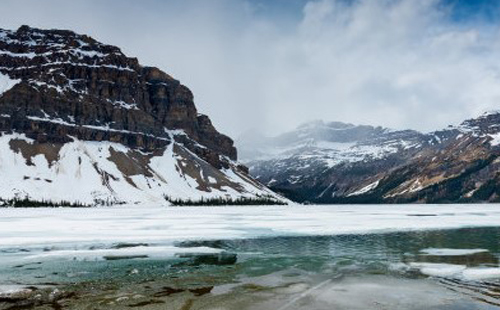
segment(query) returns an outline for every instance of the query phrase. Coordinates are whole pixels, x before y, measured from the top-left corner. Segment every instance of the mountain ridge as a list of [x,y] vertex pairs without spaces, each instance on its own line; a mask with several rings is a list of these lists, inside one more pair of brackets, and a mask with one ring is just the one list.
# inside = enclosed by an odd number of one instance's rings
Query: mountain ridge
[[[282,199],[247,175],[247,168],[237,162],[237,152],[232,139],[216,130],[208,116],[198,113],[192,92],[177,80],[155,67],[142,66],[136,58],[125,56],[118,47],[101,43],[88,36],[65,30],[46,30],[23,26],[14,31],[0,29],[0,125],[2,153],[0,167],[4,176],[0,193],[0,199],[26,199],[64,201],[92,204],[105,202],[110,204],[117,203],[167,202],[164,197],[180,200],[257,198],[267,196],[277,199]],[[68,184],[76,186],[75,194],[71,194]]]
[[[412,130],[392,130],[372,131],[378,127],[368,126],[374,134],[365,138],[349,134],[349,143],[329,144],[324,141],[339,139],[334,130],[326,140],[318,136],[308,142],[295,134],[296,140],[285,146],[259,150],[268,157],[246,156],[245,151],[249,146],[238,146],[243,152],[243,160],[249,167],[252,175],[275,190],[296,201],[316,203],[409,203],[413,202],[428,203],[467,202],[498,201],[500,196],[497,192],[500,133],[500,112],[488,112],[476,118],[466,120],[459,125],[428,133],[422,133]],[[353,126],[348,130],[358,130],[364,126]],[[314,127],[309,127],[310,132],[317,132]],[[273,145],[272,137],[267,147]],[[297,131],[308,127],[299,126]],[[302,138],[309,136],[302,134]]]

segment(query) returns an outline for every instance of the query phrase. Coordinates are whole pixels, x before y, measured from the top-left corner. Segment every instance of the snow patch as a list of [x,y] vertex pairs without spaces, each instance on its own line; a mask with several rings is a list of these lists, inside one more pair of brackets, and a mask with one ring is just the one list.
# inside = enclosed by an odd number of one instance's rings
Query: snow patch
[[500,132],[495,134],[492,134],[488,135],[493,139],[489,141],[489,142],[491,146],[496,146],[500,145]]
[[2,73],[0,73],[0,97],[4,93],[9,90],[21,81],[22,80],[17,79],[15,80],[10,78],[9,76]]
[[359,195],[366,193],[376,188],[379,184],[380,180],[378,180],[348,195],[347,196],[347,197]]
[[139,110],[139,109],[135,103],[127,103],[123,101],[115,101],[114,104],[122,108],[129,110]]
[[8,51],[0,51],[0,56],[5,55],[12,57],[16,57],[27,58],[32,59],[38,55],[32,52],[30,53],[15,53]]

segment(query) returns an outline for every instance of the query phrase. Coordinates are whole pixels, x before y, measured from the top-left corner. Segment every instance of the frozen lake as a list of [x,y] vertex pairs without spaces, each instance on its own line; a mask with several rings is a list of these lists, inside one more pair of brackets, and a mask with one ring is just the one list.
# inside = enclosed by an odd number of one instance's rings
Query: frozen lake
[[157,245],[170,246],[176,241],[207,239],[212,240],[296,235],[300,236],[377,233],[416,230],[445,229],[471,227],[500,227],[500,205],[481,205],[400,205],[378,206],[294,206],[290,207],[276,206],[248,207],[127,207],[71,209],[63,208],[15,209],[0,209],[0,248],[23,247],[29,248],[50,247],[57,249],[84,250],[86,246],[111,244],[121,242],[145,242]]
[[2,300],[23,288],[28,300],[39,290],[49,298],[54,289],[76,292],[72,297],[59,296],[56,300],[39,302],[41,309],[52,303],[71,309],[125,309],[134,306],[150,309],[181,309],[188,302],[190,309],[235,309],[366,309],[367,305],[380,304],[379,309],[498,309],[500,292],[500,205],[475,205],[303,206],[221,207],[173,207],[169,208],[128,206],[112,208],[76,209],[0,209],[0,309],[7,309],[18,301],[5,301],[2,305]]

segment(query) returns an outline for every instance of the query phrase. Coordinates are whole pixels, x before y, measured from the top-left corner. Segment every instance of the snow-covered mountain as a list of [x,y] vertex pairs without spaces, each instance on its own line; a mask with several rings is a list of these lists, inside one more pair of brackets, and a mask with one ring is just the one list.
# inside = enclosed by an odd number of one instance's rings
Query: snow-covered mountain
[[87,36],[64,30],[43,30],[23,26],[16,31],[0,30],[0,199],[4,201],[14,199],[62,201],[88,204],[111,203],[167,203],[165,198],[181,200],[259,198],[282,199],[249,176],[246,167],[238,164],[236,150],[231,139],[219,133],[212,125],[208,117],[197,112],[191,91],[169,75],[156,68],[141,66],[137,59],[125,56],[118,47],[103,44]]
[[238,139],[243,161],[250,167],[250,171],[257,179],[294,200],[321,203],[368,203],[391,202],[455,202],[496,201],[500,200],[499,156],[500,152],[500,112],[489,112],[477,118],[465,121],[460,126],[451,126],[444,130],[425,134],[410,130],[396,131],[380,127],[360,126],[335,122],[327,123],[319,121],[302,125],[294,131],[272,138],[260,139],[260,143],[252,143],[247,139]]
[[394,131],[387,128],[348,124],[339,122],[326,123],[322,121],[316,121],[300,125],[296,130],[271,138],[259,137],[259,141],[252,141],[250,137],[251,133],[246,134],[239,138],[240,159],[246,162],[276,160],[297,160],[303,166],[313,162],[326,167],[331,167],[348,162],[356,162],[368,159],[380,159],[399,151],[416,148],[427,142],[425,136],[415,131]]

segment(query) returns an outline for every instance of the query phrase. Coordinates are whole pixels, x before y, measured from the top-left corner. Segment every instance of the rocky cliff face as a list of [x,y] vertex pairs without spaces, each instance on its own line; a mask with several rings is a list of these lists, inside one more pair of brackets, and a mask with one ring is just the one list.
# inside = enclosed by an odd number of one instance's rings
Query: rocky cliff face
[[[500,113],[492,112],[475,119],[468,120],[460,125],[432,133],[424,134],[413,131],[393,131],[377,127],[346,125],[340,126],[318,122],[300,127],[295,131],[270,140],[259,146],[260,153],[267,156],[256,156],[256,152],[250,153],[245,152],[250,146],[242,146],[244,160],[250,167],[250,171],[256,178],[292,199],[317,203],[408,203],[413,202],[434,203],[500,201],[500,178],[498,173],[500,168]],[[296,137],[280,147],[272,147],[274,140],[280,141],[285,137]],[[317,131],[325,134],[316,135]]]
[[[118,47],[103,44],[87,36],[64,30],[42,30],[23,26],[16,31],[0,30],[0,130],[4,136],[4,146],[28,166],[41,166],[53,175],[38,176],[41,167],[19,177],[28,183],[31,179],[47,180],[42,188],[47,191],[62,172],[53,168],[64,159],[61,149],[74,155],[76,163],[67,163],[66,171],[80,165],[86,157],[100,179],[103,191],[93,188],[98,194],[90,192],[82,196],[86,202],[93,201],[95,197],[115,201],[130,201],[110,185],[110,180],[123,180],[135,190],[155,192],[152,196],[159,197],[166,194],[179,198],[198,198],[203,197],[271,194],[267,190],[245,174],[246,170],[236,164],[237,154],[232,140],[215,129],[208,117],[197,112],[191,91],[181,83],[157,68],[141,66],[137,59],[125,56]],[[168,176],[164,175],[151,166],[154,159],[166,155],[174,167],[173,174],[179,174],[186,184],[186,175],[193,179],[193,193],[153,189],[151,183],[163,183],[164,188],[172,188]],[[11,198],[15,196],[31,196],[69,199],[65,196],[51,197],[47,194],[37,196],[30,192],[30,186],[19,185],[9,186],[0,193],[2,198]],[[112,173],[99,165],[99,152],[88,151],[90,142],[101,142],[108,160],[115,164],[117,170]],[[140,176],[148,179],[144,188],[132,176]],[[38,155],[45,157],[46,164],[35,160]],[[68,150],[68,145],[74,145],[74,154]],[[74,186],[86,180],[74,180]]]
[[35,29],[24,26],[13,32],[0,30],[0,72],[19,82],[0,98],[0,112],[11,117],[2,117],[1,130],[19,130],[41,142],[69,142],[68,134],[86,140],[108,140],[147,150],[166,145],[169,137],[165,129],[179,129],[184,131],[190,138],[216,152],[236,160],[236,151],[230,138],[217,132],[207,116],[198,114],[190,90],[168,75],[156,68],[140,66],[137,59],[127,57],[116,47],[102,44],[89,37],[68,31]]

